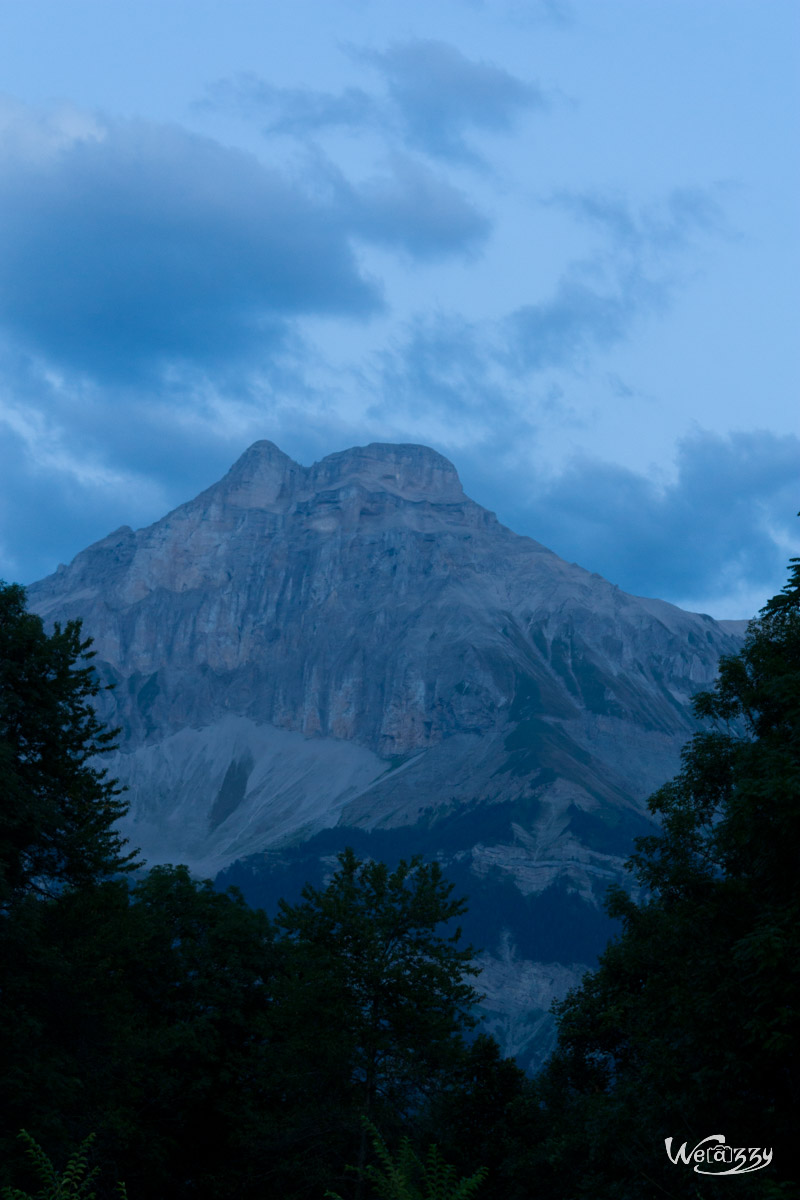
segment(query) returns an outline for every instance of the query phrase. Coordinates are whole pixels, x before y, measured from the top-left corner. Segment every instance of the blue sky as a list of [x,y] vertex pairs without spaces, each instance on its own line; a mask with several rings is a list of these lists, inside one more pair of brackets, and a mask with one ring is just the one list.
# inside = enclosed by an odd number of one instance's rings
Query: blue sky
[[269,437],[302,462],[366,441],[423,441],[451,457],[469,494],[511,526],[627,589],[721,616],[750,616],[783,583],[788,555],[800,553],[800,349],[800,72],[800,8],[794,0],[393,0],[141,0],[0,0],[0,576],[30,583],[120,524],[146,525],[217,479],[253,440]]

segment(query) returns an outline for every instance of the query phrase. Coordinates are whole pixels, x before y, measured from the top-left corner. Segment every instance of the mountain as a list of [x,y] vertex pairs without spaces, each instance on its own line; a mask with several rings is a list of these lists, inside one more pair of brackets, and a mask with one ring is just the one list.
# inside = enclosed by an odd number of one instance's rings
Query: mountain
[[657,600],[634,597],[507,528],[464,494],[453,464],[424,446],[375,444],[334,454],[306,469],[264,440],[248,449],[221,481],[144,530],[119,529],[28,590],[30,607],[48,620],[79,616],[95,643],[97,671],[116,688],[104,697],[103,719],[122,728],[120,749],[110,767],[130,788],[126,833],[151,862],[177,861],[240,884],[251,898],[270,901],[305,877],[322,878],[337,850],[347,844],[389,860],[418,851],[437,856],[472,901],[472,932],[483,947],[489,1024],[512,1053],[535,1055],[546,1049],[549,1005],[594,957],[609,930],[598,903],[609,881],[618,877],[635,835],[649,829],[645,798],[676,771],[681,747],[694,729],[689,699],[712,682],[720,654],[737,652],[745,623],[716,621]]

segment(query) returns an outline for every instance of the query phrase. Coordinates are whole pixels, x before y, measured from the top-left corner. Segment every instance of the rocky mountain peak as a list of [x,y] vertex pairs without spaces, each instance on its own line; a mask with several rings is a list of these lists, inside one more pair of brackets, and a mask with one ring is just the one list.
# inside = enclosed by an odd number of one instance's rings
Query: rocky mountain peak
[[220,482],[209,490],[212,494],[221,495],[226,503],[237,507],[274,509],[287,507],[307,473],[306,469],[286,455],[279,447],[269,440],[259,440],[249,447],[234,464]]
[[413,503],[425,500],[444,504],[463,503],[466,499],[455,467],[443,456],[425,445],[374,443],[329,455],[307,469],[294,461],[271,441],[261,440],[249,447],[220,482],[209,493],[236,507],[285,511],[299,501],[309,501],[320,493],[355,487],[372,494],[385,493]]
[[327,456],[310,468],[309,474],[315,488],[340,486],[355,482],[369,491],[391,493],[412,501],[424,499],[442,503],[462,503],[465,498],[456,469],[448,459],[426,446],[413,444],[372,443],[363,447],[356,447]]

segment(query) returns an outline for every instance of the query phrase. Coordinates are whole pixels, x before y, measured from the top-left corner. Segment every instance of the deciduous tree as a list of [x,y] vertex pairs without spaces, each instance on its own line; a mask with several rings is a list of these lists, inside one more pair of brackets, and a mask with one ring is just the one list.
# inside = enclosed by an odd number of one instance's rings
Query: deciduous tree
[[[315,1092],[319,1112],[336,1111],[358,1140],[358,1168],[364,1168],[368,1140],[360,1121],[361,1115],[380,1120],[383,1129],[421,1103],[463,1053],[462,1034],[475,1025],[472,1010],[479,996],[467,979],[478,974],[471,947],[460,947],[460,928],[448,933],[442,927],[465,912],[466,900],[452,898],[453,885],[445,880],[438,863],[426,864],[418,856],[390,871],[384,863],[360,861],[349,848],[339,856],[338,867],[326,889],[306,887],[298,904],[281,903],[276,923],[287,955],[286,992],[277,1008],[299,1017],[299,1028],[315,1041],[319,1051]],[[315,1060],[308,1054],[298,1055],[309,1066]]]
[[620,888],[612,890],[608,911],[622,919],[623,933],[605,950],[600,966],[559,1007],[559,1047],[539,1086],[551,1130],[538,1164],[552,1172],[554,1195],[632,1197],[716,1195],[715,1184],[669,1162],[663,1149],[666,1136],[695,1144],[712,1133],[723,1132],[731,1145],[774,1147],[775,1170],[736,1181],[741,1195],[778,1195],[776,1177],[788,1186],[795,1170],[793,1142],[800,1099],[800,1061],[797,1037],[800,981],[800,560],[792,560],[789,582],[750,626],[742,653],[722,660],[716,688],[695,698],[695,713],[713,724],[697,734],[685,750],[680,774],[651,797],[650,809],[662,819],[661,833],[640,840],[629,865],[645,896],[637,903]]

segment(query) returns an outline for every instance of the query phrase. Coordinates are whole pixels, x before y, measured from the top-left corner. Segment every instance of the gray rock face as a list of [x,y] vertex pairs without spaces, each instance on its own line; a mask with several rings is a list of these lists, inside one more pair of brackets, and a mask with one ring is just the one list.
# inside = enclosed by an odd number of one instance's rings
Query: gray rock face
[[[559,885],[593,907],[643,826],[644,801],[677,767],[680,748],[692,731],[690,696],[712,683],[720,654],[738,650],[742,627],[632,596],[507,529],[464,494],[454,467],[434,450],[412,445],[372,445],[332,455],[305,469],[265,440],[250,447],[221,481],[144,531],[123,527],[29,590],[29,605],[47,619],[80,616],[94,641],[100,673],[117,684],[102,715],[124,731],[112,771],[130,786],[127,832],[151,862],[181,860],[207,875],[242,857],[307,839],[325,829],[429,830],[461,820],[465,836],[476,812],[498,813],[498,830],[438,852],[468,865],[475,880],[500,878],[531,898]],[[493,991],[515,998],[507,1032],[509,1044],[539,1025],[540,1007],[517,1011],[536,988],[498,983]],[[530,979],[531,964],[517,960],[505,934],[486,977]],[[567,957],[538,972],[547,995],[577,969]]]

